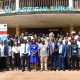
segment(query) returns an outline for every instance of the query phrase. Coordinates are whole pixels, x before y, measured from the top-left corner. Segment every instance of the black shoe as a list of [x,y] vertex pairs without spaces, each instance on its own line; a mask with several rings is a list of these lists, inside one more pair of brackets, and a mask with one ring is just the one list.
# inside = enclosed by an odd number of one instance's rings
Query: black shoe
[[50,70],[53,71],[53,69]]
[[22,72],[26,71],[24,70],[26,69],[22,69]]
[[79,71],[79,68],[76,70]]
[[31,71],[29,68],[28,71]]
[[71,71],[71,69],[68,70]]
[[65,71],[65,69],[62,70]]
[[53,70],[56,71],[56,69]]
[[6,69],[6,71],[9,71],[9,69]]
[[60,69],[59,67],[58,71],[62,70]]

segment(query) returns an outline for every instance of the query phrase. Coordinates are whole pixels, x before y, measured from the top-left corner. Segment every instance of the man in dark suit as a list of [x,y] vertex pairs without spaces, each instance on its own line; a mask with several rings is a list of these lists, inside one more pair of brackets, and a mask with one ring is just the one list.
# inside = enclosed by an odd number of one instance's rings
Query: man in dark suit
[[9,70],[9,58],[8,54],[9,50],[9,46],[7,41],[5,41],[4,46],[4,50],[5,60],[5,64],[6,70]]
[[66,49],[66,59],[65,64],[67,69],[68,68],[70,71],[71,69],[71,46],[72,45],[68,44],[68,40],[65,41]]
[[65,59],[66,53],[66,47],[63,43],[61,38],[59,39],[58,50],[58,57],[59,69],[60,71],[60,69],[65,70],[64,57]]

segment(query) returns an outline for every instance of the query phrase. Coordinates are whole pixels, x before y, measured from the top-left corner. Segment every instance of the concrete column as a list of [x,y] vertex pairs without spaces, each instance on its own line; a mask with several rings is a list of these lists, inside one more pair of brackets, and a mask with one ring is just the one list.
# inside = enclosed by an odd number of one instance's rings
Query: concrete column
[[69,7],[70,9],[73,8],[73,0],[69,0]]
[[20,34],[20,29],[18,25],[16,28],[16,35],[19,36]]
[[4,11],[3,10],[2,8],[3,4],[3,1],[0,1],[0,12]]
[[19,8],[19,0],[16,0],[16,12]]
[[74,28],[72,24],[70,26],[70,34],[73,30],[74,32]]

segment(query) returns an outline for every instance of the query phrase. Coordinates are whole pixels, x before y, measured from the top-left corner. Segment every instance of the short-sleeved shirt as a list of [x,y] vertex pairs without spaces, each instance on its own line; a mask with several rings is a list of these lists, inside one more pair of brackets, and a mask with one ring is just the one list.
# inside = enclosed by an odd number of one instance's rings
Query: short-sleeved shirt
[[44,44],[40,44],[39,46],[40,52],[40,56],[48,56],[48,50],[47,52],[48,45],[46,44],[42,45]]

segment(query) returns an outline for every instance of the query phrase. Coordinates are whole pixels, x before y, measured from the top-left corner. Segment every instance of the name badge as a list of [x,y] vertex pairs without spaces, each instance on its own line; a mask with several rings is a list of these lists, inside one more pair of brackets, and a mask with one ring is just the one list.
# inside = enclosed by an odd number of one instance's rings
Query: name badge
[[76,53],[76,51],[73,52]]
[[35,49],[35,47],[32,48]]

